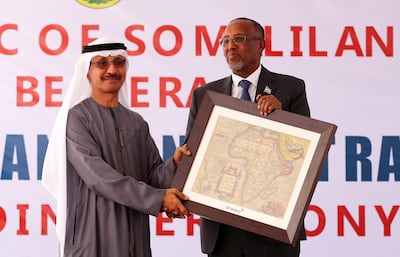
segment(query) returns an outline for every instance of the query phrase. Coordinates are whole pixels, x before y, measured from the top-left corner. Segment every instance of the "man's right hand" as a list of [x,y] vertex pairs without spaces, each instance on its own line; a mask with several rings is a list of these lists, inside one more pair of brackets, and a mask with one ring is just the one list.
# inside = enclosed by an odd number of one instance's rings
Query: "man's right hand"
[[171,189],[167,189],[162,204],[162,210],[166,212],[168,217],[177,218],[184,218],[190,215],[190,214],[186,208],[182,203],[181,201],[188,200],[188,197],[178,190],[179,189],[173,188],[169,188]]

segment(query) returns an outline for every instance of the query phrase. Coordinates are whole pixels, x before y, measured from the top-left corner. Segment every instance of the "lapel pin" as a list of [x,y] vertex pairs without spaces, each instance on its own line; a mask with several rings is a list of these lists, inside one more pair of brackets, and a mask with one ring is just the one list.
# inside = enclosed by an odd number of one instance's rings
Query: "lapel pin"
[[269,85],[266,85],[263,92],[269,95],[272,93],[271,87],[270,89],[268,86]]

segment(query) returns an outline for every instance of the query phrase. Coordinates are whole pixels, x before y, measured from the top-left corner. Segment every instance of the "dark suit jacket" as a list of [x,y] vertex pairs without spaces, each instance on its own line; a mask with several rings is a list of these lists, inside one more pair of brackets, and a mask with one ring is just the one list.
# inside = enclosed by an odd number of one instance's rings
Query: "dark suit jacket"
[[[305,84],[303,80],[292,76],[282,74],[274,73],[263,67],[258,82],[256,95],[262,93],[266,85],[272,90],[272,94],[282,103],[282,109],[288,111],[310,117],[310,112],[305,90]],[[203,86],[198,88],[193,92],[186,133],[187,137],[189,135],[200,107],[201,102],[204,95],[207,90],[218,92],[227,95],[231,95],[232,77],[229,76],[222,79],[208,83]],[[211,253],[215,247],[218,235],[220,224],[216,222],[203,218],[201,218],[201,245],[203,253]],[[305,233],[304,228],[299,239],[305,239]]]

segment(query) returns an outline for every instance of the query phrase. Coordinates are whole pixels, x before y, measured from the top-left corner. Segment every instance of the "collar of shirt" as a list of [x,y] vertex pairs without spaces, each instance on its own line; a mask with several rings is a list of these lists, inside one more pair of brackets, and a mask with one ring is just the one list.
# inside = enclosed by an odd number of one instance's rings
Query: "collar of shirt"
[[239,86],[239,82],[244,79],[245,79],[251,82],[251,84],[248,91],[250,96],[252,100],[253,103],[255,100],[256,93],[258,80],[261,72],[261,64],[255,71],[246,78],[243,78],[235,74],[232,74],[232,79],[233,83],[232,85],[231,96],[235,97],[236,98],[240,98],[242,91],[242,87]]

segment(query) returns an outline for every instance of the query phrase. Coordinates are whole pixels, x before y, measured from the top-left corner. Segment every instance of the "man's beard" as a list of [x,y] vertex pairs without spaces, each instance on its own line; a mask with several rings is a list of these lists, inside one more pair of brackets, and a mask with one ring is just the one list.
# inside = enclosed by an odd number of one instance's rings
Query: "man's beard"
[[243,61],[238,61],[240,62],[232,63],[228,63],[231,70],[234,71],[241,71],[243,69],[244,65]]

